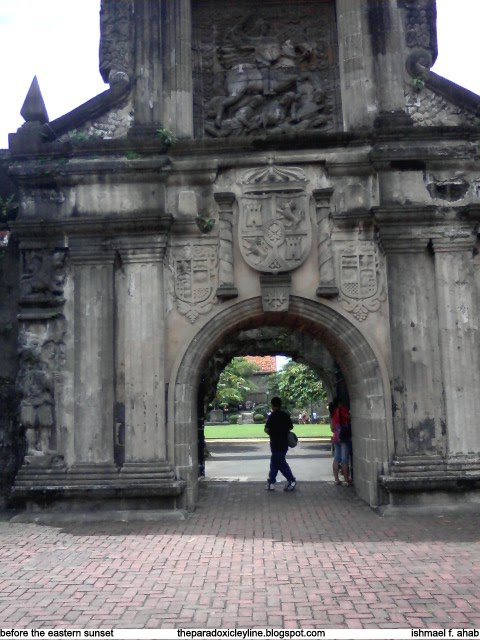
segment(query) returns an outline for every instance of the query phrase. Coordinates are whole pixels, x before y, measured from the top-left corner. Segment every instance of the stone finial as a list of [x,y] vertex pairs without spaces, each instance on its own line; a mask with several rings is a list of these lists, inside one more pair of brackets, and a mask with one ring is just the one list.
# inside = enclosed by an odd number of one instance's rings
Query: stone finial
[[36,76],[34,76],[20,113],[26,122],[38,122],[42,124],[49,122],[49,119],[45,105],[40,89],[38,81]]

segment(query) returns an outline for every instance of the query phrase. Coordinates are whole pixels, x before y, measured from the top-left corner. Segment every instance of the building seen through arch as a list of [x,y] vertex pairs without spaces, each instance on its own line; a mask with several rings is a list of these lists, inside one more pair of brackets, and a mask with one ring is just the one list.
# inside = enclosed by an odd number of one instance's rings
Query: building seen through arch
[[108,90],[50,123],[38,83],[33,83],[22,109],[25,124],[10,136],[8,170],[18,193],[18,215],[7,222],[13,245],[18,249],[18,329],[12,338],[18,350],[14,428],[6,446],[15,451],[8,499],[29,509],[60,508],[66,503],[85,507],[194,509],[198,496],[198,452],[199,388],[249,342],[265,346],[248,353],[286,353],[319,370],[333,389],[341,370],[352,413],[356,494],[372,507],[396,508],[437,504],[461,505],[477,501],[480,478],[480,416],[479,263],[480,171],[478,156],[480,98],[430,71],[436,56],[435,0],[242,0],[101,0],[100,70]]

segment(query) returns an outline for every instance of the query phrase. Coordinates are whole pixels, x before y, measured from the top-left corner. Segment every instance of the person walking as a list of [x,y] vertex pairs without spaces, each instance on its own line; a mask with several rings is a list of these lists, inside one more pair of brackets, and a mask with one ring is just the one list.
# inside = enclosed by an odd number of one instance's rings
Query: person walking
[[289,415],[281,409],[282,401],[278,396],[271,399],[272,411],[267,420],[264,431],[269,435],[271,452],[270,469],[266,489],[270,491],[274,489],[278,472],[280,471],[287,481],[284,491],[293,491],[296,486],[296,480],[286,460],[286,454],[288,450],[288,434],[293,428],[293,424]]
[[333,402],[331,417],[331,429],[333,434],[332,439],[334,449],[333,470],[334,480],[336,485],[342,484],[339,478],[339,471],[340,469],[345,480],[349,486],[352,485],[352,479],[350,474],[349,465],[350,452],[351,434],[349,439],[345,439],[341,437],[341,426],[350,425],[350,414],[348,409],[338,397]]

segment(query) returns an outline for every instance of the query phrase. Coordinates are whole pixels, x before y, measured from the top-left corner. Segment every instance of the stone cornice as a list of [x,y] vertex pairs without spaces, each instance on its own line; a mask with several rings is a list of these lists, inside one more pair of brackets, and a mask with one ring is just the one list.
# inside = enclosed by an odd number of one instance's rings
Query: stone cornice
[[126,180],[145,181],[166,181],[171,169],[168,156],[161,155],[135,158],[130,158],[126,155],[115,154],[108,157],[77,157],[73,158],[66,154],[58,157],[44,157],[36,160],[22,161],[10,165],[9,173],[15,181],[22,185],[29,186],[33,183],[40,188],[44,182],[51,184],[52,180],[59,183],[68,184],[73,184],[97,182],[99,176],[106,174],[114,174],[116,183]]
[[66,234],[70,237],[89,237],[96,236],[107,237],[127,235],[132,236],[147,234],[167,233],[170,229],[173,221],[173,215],[163,213],[152,215],[138,215],[130,217],[114,216],[99,218],[93,217],[89,218],[83,217],[53,220],[33,220],[12,222],[11,227],[17,237],[23,241],[32,239],[49,241],[52,236],[62,237]]
[[355,209],[353,210],[336,212],[332,214],[332,219],[338,227],[345,228],[349,228],[358,224],[361,223],[365,226],[371,226],[374,221],[373,211],[370,209]]
[[403,207],[377,208],[373,209],[375,223],[378,228],[380,241],[383,248],[387,253],[413,253],[423,251],[431,241],[435,251],[461,251],[474,246],[478,212],[476,207],[474,216],[471,207],[457,208],[440,208],[433,206],[425,207]]

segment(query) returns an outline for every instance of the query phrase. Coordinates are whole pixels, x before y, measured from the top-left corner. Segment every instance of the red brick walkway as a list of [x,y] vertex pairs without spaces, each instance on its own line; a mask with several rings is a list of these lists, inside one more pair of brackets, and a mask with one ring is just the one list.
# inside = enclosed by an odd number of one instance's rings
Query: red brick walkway
[[209,483],[202,486],[201,502],[197,511],[184,521],[68,525],[59,527],[0,522],[0,627],[152,628],[185,627],[311,627],[339,628],[386,627],[480,627],[480,515],[381,518],[356,498],[353,490],[324,483],[302,483],[294,493],[266,492],[262,483]]

